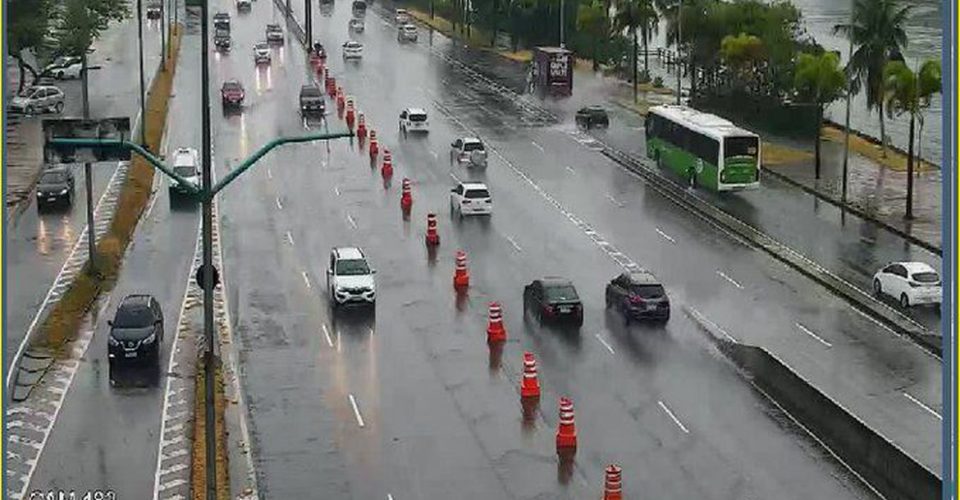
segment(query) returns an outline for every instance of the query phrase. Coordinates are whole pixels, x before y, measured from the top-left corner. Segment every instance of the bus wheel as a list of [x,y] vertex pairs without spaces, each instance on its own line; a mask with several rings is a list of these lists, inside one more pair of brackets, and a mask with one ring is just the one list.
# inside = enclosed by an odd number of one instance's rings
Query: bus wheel
[[689,184],[690,188],[695,188],[696,186],[696,171],[691,169],[688,176]]
[[663,162],[660,154],[660,150],[655,148],[654,153],[654,160],[656,165],[658,169],[662,169],[663,167]]

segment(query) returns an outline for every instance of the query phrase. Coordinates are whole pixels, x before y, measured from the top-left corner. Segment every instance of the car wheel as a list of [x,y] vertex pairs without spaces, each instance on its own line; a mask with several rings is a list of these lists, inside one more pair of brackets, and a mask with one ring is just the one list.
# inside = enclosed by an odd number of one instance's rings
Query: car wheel
[[55,112],[59,114],[63,112],[64,107],[64,103],[62,102],[57,102],[54,107]]
[[880,281],[880,280],[875,278],[873,282],[873,286],[874,294],[879,297],[882,296],[882,285]]
[[26,106],[24,110],[26,115],[31,115],[35,114],[35,110],[33,106],[31,105],[27,106]]
[[691,169],[688,176],[689,187],[694,188],[696,187],[696,171]]
[[909,300],[908,296],[904,293],[902,293],[900,297],[900,306],[903,308],[909,308],[910,306]]
[[58,71],[55,76],[56,79],[61,80],[64,78],[64,72],[62,71]]

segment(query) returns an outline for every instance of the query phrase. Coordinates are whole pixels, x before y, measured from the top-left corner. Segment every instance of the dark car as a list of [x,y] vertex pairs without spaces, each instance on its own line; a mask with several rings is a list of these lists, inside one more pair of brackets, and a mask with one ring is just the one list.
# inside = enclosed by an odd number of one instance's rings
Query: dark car
[[74,194],[75,180],[72,171],[65,167],[59,167],[46,170],[39,178],[36,190],[37,202],[38,209],[42,209],[51,205],[64,204],[68,206],[72,204]]
[[164,339],[164,320],[159,302],[151,295],[135,294],[126,296],[119,305],[113,320],[109,321],[110,331],[108,341],[108,350],[109,366],[112,373],[116,366],[123,364],[153,367],[159,367],[160,361],[161,346]]
[[265,36],[268,43],[283,44],[284,42],[284,34],[282,29],[279,24],[266,24],[266,32]]
[[222,51],[229,50],[231,43],[231,38],[229,29],[217,28],[214,35],[214,42],[217,49]]
[[162,14],[162,9],[161,2],[157,0],[152,0],[147,3],[146,10],[146,17],[149,19],[160,19]]
[[598,106],[588,106],[577,111],[575,119],[578,126],[587,129],[596,127],[607,128],[609,125],[609,119],[606,110]]
[[320,116],[325,116],[325,99],[321,90],[315,85],[310,84],[308,85],[303,85],[300,92],[299,99],[300,110],[302,115],[307,116],[313,115]]
[[219,12],[213,15],[214,27],[216,29],[223,29],[229,31],[230,29],[230,17],[229,13],[223,12]]
[[571,281],[557,277],[547,277],[547,278],[535,280],[525,287],[523,296],[525,313],[530,312],[535,316],[540,324],[548,322],[562,323],[567,322],[580,327],[583,323],[583,306],[575,288]]
[[624,315],[625,321],[649,319],[665,322],[669,320],[670,314],[670,302],[662,285],[650,271],[640,270],[641,271],[626,272],[613,279],[607,284],[605,295],[607,308],[615,308]]
[[222,104],[224,108],[234,108],[242,106],[245,96],[245,92],[241,83],[237,80],[229,80],[223,83],[221,90]]

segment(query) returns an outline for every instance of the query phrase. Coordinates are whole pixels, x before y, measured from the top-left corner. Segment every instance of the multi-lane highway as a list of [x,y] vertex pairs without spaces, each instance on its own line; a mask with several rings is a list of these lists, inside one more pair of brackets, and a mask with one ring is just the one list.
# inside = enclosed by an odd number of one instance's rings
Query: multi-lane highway
[[[747,383],[700,332],[706,321],[742,342],[762,345],[933,471],[940,469],[940,362],[805,278],[664,199],[633,175],[597,152],[573,126],[572,104],[536,103],[498,86],[470,65],[484,59],[422,29],[419,43],[399,45],[392,17],[378,4],[368,9],[362,61],[342,62],[339,46],[348,39],[349,2],[314,12],[314,32],[330,53],[327,65],[393,156],[395,175],[386,184],[360,144],[344,140],[288,146],[273,151],[222,193],[219,208],[227,299],[237,348],[259,491],[264,498],[586,498],[598,496],[607,463],[620,463],[630,497],[728,499],[755,498],[873,498],[874,494],[825,449]],[[111,387],[106,376],[106,322],[125,293],[152,292],[163,305],[169,339],[179,321],[196,241],[197,212],[171,209],[162,180],[109,300],[35,463],[29,466],[30,488],[112,488],[120,498],[150,498],[161,483],[158,451],[172,441],[159,435],[170,401],[163,384],[184,376],[179,368],[165,374],[158,388]],[[219,178],[271,138],[308,133],[296,107],[300,86],[319,79],[291,32],[268,66],[255,67],[252,52],[269,21],[286,26],[277,4],[261,0],[245,15],[223,0],[213,7],[233,15],[231,52],[211,54],[214,165]],[[666,326],[629,324],[604,307],[604,285],[627,266],[644,266],[664,281],[674,313]],[[324,284],[332,246],[362,246],[377,273],[377,309],[333,313]],[[523,316],[521,295],[524,284],[550,274],[573,280],[585,305],[585,321],[578,333],[555,331]],[[168,127],[168,148],[199,145],[199,35],[194,26],[184,36]],[[458,180],[485,181],[495,201],[493,217],[459,220],[449,212],[449,190]],[[573,398],[579,442],[574,463],[558,463],[554,440],[558,420],[557,399],[565,394]],[[460,136],[480,136],[491,154],[486,170],[471,171],[449,164],[449,144]],[[543,392],[539,408],[526,420],[518,391],[524,350],[536,354]],[[487,304],[502,302],[509,339],[500,351],[486,345]],[[246,87],[246,102],[241,113],[223,114],[217,98],[222,81],[236,78]],[[430,134],[404,136],[397,128],[398,113],[410,105],[429,113]],[[457,249],[466,250],[472,283],[466,297],[457,297],[451,284]],[[434,256],[424,246],[426,213],[437,213],[441,245]],[[412,179],[414,204],[408,221],[402,217],[399,203],[402,178]],[[328,99],[330,130],[345,127]],[[169,340],[164,345],[162,367],[174,349]],[[302,24],[303,6],[294,1],[294,17]]]

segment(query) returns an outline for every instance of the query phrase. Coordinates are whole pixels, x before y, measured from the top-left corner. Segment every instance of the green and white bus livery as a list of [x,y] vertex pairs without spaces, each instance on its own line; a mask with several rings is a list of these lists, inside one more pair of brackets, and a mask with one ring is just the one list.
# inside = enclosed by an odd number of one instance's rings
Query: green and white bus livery
[[760,183],[760,140],[758,135],[738,127],[726,119],[686,107],[673,105],[652,106],[648,112],[645,124],[647,156],[655,161],[659,168],[666,168],[674,172],[693,186],[702,186],[717,191],[728,191],[758,188]]

